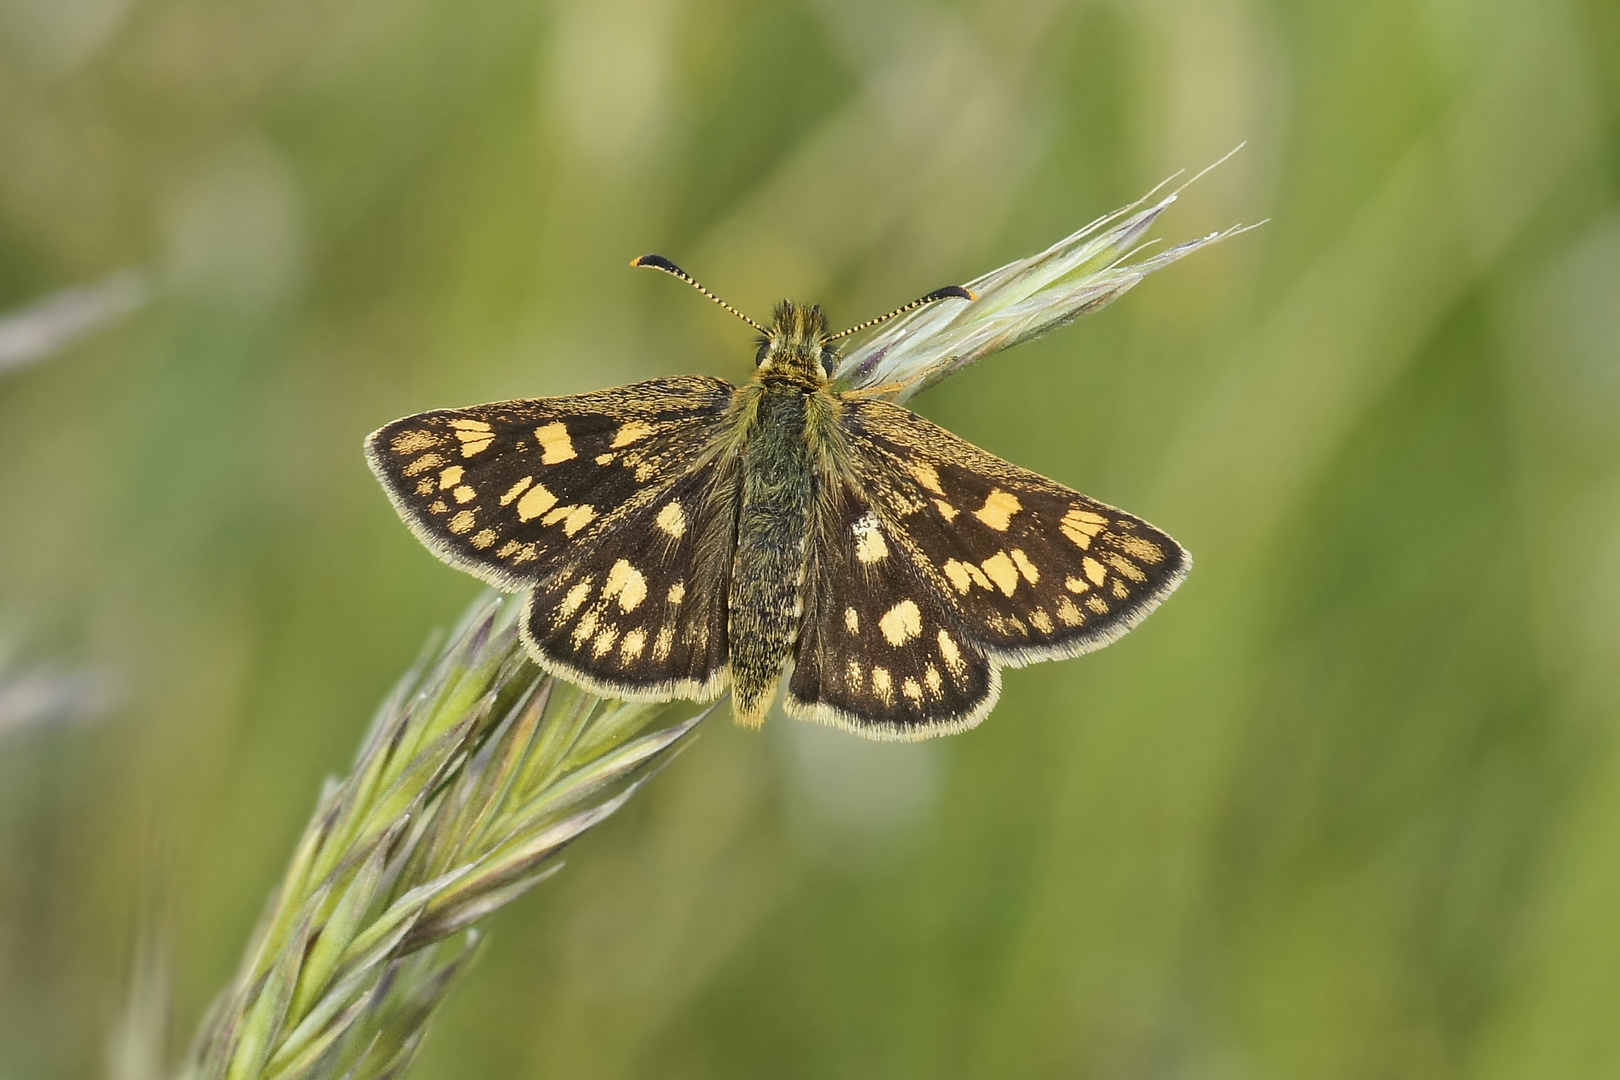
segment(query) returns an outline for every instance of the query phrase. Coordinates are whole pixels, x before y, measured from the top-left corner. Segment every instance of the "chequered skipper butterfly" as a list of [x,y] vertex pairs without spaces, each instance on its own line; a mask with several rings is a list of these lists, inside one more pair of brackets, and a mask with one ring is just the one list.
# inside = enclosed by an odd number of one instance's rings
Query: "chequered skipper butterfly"
[[1192,560],[1174,540],[1143,521],[985,452],[881,396],[885,386],[842,392],[831,385],[839,338],[930,302],[976,298],[959,285],[942,289],[858,327],[831,335],[821,309],[782,302],[768,328],[735,311],[662,256],[634,261],[680,277],[761,331],[754,375],[743,387],[703,376],[665,378],[574,396],[520,400],[415,414],[387,425],[366,439],[367,458],[407,525],[442,560],[502,589],[527,592],[523,640],[542,668],[600,694],[631,700],[714,699],[730,687],[738,721],[758,726],[787,667],[787,712],[883,739],[914,739],[972,728],[990,711],[1000,692],[999,667],[1081,655],[1126,633],[1180,583]]

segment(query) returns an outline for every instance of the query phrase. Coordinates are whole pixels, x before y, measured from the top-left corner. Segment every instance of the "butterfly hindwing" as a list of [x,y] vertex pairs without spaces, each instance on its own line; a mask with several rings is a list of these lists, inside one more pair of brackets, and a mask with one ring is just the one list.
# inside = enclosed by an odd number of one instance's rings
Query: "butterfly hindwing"
[[831,478],[813,533],[804,593],[804,617],[786,697],[786,711],[794,715],[854,730],[870,738],[915,739],[970,728],[988,712],[1000,690],[996,667],[968,640],[960,621],[936,585],[918,573],[914,561],[901,555],[898,536],[848,478]]
[[736,460],[716,456],[667,486],[655,496],[621,513],[590,545],[562,556],[554,572],[533,586],[525,614],[522,634],[532,653],[552,672],[600,694],[626,699],[667,700],[673,696],[708,701],[724,690],[728,659],[726,591],[735,531],[738,470]]
[[648,502],[699,464],[721,429],[733,387],[720,379],[680,376],[574,396],[511,401],[452,410],[435,410],[397,420],[372,434],[365,442],[368,460],[411,530],[439,557],[501,588],[515,590],[547,576],[572,553],[594,544],[627,511]]
[[1188,555],[1173,539],[1139,519],[993,456],[896,404],[875,400],[845,402],[844,427],[849,446],[848,465],[897,539],[896,546],[960,619],[967,633],[995,663],[1014,664],[1078,655],[1105,645],[1131,628],[1179,584],[1191,563]]

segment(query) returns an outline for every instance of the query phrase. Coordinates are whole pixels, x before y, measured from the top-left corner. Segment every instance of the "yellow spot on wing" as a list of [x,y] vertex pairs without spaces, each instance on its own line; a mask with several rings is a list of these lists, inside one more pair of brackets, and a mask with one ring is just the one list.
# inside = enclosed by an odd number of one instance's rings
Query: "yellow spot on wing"
[[1010,554],[1020,573],[1029,584],[1034,585],[1038,583],[1040,575],[1038,570],[1021,549],[1013,549]]
[[441,490],[449,489],[459,483],[464,473],[463,466],[455,465],[442,470],[439,477],[439,486]]
[[859,692],[864,684],[864,671],[859,661],[851,658],[847,663],[846,674],[849,687],[852,691]]
[[934,665],[930,664],[925,667],[924,679],[930,695],[937,698],[942,686],[942,677],[938,669]]
[[409,477],[414,477],[442,464],[444,460],[438,453],[427,453],[415,459],[402,468],[402,475]]
[[525,476],[515,483],[506,493],[501,496],[499,501],[502,506],[508,506],[523,493],[533,481],[532,476]]
[[889,550],[874,513],[868,512],[854,522],[852,528],[856,543],[856,556],[863,563],[872,563],[888,557]]
[[390,448],[397,455],[408,455],[438,446],[442,438],[432,431],[418,429],[398,433],[390,440]]
[[590,505],[569,505],[554,508],[542,518],[542,525],[549,526],[563,521],[566,534],[572,536],[597,516]]
[[1019,581],[1019,575],[1012,561],[1004,551],[997,554],[983,561],[982,566],[984,571],[1004,595],[1011,596],[1017,588]]
[[653,432],[653,427],[642,421],[634,420],[626,423],[620,427],[610,445],[613,450],[643,439]]
[[602,594],[604,599],[618,598],[621,609],[628,614],[641,604],[647,594],[645,577],[626,560],[620,558],[612,567],[603,587]]
[[599,658],[604,656],[612,649],[618,638],[619,634],[618,629],[612,626],[608,626],[597,635],[593,643],[593,656]]
[[1067,576],[1065,579],[1065,587],[1071,592],[1078,594],[1083,593],[1089,590],[1090,584],[1083,579],[1075,576]]
[[1065,515],[1060,523],[1060,529],[1067,538],[1083,549],[1088,549],[1093,538],[1102,531],[1106,524],[1106,519],[1100,515],[1073,507]]
[[1111,553],[1105,556],[1107,564],[1124,577],[1134,582],[1141,583],[1147,581],[1147,574],[1133,563],[1121,555]]
[[521,521],[528,521],[543,514],[555,506],[557,499],[544,485],[535,484],[524,493],[517,503],[516,510]]
[[577,456],[565,424],[559,421],[535,428],[535,435],[542,452],[541,461],[543,465],[555,465],[572,459]]
[[448,522],[447,527],[451,532],[459,535],[470,531],[474,526],[476,519],[475,511],[464,510],[459,512]]
[[654,651],[655,659],[662,660],[667,658],[670,652],[674,633],[673,628],[668,625],[660,629],[655,642]]
[[474,488],[466,485],[461,485],[454,490],[452,494],[457,503],[464,504],[473,500],[476,496],[476,492]]
[[907,677],[902,684],[902,692],[907,699],[918,703],[922,702],[923,696],[922,687],[914,677]]
[[953,586],[959,593],[966,594],[974,582],[967,565],[955,559],[949,559],[944,565],[943,570]]
[[685,587],[684,582],[678,581],[670,586],[667,595],[667,602],[673,605],[677,605],[681,603],[685,595]]
[[599,620],[595,609],[587,611],[582,615],[571,636],[577,649],[593,636],[597,628]]
[[1043,633],[1050,634],[1055,628],[1054,622],[1044,609],[1036,608],[1030,614],[1029,618],[1030,622],[1035,628]]
[[461,443],[463,457],[471,457],[488,448],[493,442],[493,431],[489,424],[475,420],[451,420],[451,424],[454,429],[454,433]]
[[673,500],[661,509],[655,520],[656,525],[664,532],[674,538],[678,538],[684,534],[686,527],[686,518],[683,510],[678,500]]
[[921,631],[920,613],[916,604],[910,599],[906,599],[893,606],[880,620],[879,627],[889,644],[898,647],[919,636]]
[[1000,614],[992,613],[986,616],[987,623],[997,632],[1004,635],[1021,634],[1025,632],[1022,622],[1015,617],[1005,616]]
[[486,549],[493,545],[498,537],[494,531],[486,528],[482,530],[473,537],[471,542],[474,547],[481,550]]
[[1102,564],[1095,559],[1088,556],[1082,560],[1082,567],[1086,577],[1094,584],[1100,586],[1106,581],[1106,571]]
[[573,509],[564,523],[564,530],[566,535],[573,536],[587,525],[598,515],[590,505],[582,505]]
[[937,639],[941,656],[948,670],[957,676],[966,672],[966,665],[956,644],[945,630],[941,629],[938,633]]
[[645,650],[646,642],[646,635],[644,630],[637,628],[625,634],[620,649],[621,657],[626,663],[639,658]]
[[974,516],[996,531],[1006,531],[1010,525],[1011,517],[1022,509],[1020,501],[1012,494],[998,488],[990,492],[982,508],[974,512]]
[[934,499],[933,502],[937,510],[947,522],[953,521],[959,512],[957,508],[951,505],[942,499]]
[[1142,538],[1128,535],[1118,535],[1113,538],[1115,544],[1127,555],[1149,565],[1157,564],[1165,558],[1165,553],[1156,545]]
[[1060,601],[1057,607],[1057,617],[1064,625],[1072,627],[1080,625],[1084,621],[1084,617],[1079,611],[1071,600],[1066,597]]
[[582,606],[589,595],[593,578],[587,577],[574,585],[563,599],[558,609],[561,618],[569,617]]
[[856,635],[859,631],[859,615],[857,611],[854,607],[850,606],[845,608],[844,617],[844,623],[848,632]]
[[871,678],[873,691],[886,706],[892,704],[894,695],[891,675],[887,668],[880,667],[872,667]]
[[909,473],[924,487],[935,494],[944,495],[937,472],[931,465],[923,462],[908,462],[905,467]]
[[1085,605],[1095,613],[1100,615],[1109,613],[1109,607],[1105,600],[1095,595],[1086,598]]
[[449,508],[447,504],[442,500],[436,500],[428,508],[431,513],[438,514],[443,514],[448,512]]
[[1122,580],[1116,579],[1112,582],[1111,589],[1112,595],[1117,599],[1123,600],[1129,596],[1130,592],[1129,588]]

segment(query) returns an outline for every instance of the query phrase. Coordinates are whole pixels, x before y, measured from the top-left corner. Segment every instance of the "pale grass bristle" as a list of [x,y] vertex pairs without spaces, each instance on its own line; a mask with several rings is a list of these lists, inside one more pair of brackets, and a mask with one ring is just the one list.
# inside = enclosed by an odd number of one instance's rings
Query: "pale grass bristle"
[[1111,304],[1152,273],[1200,249],[1257,226],[1235,225],[1132,262],[1152,244],[1142,238],[1186,187],[1231,157],[1241,146],[1165,195],[1158,194],[1177,177],[1172,177],[1134,203],[1099,218],[1040,253],[1012,262],[963,284],[976,295],[972,303],[928,305],[885,325],[881,331],[846,354],[833,375],[842,389],[876,388],[885,396],[901,401],[998,351],[1032,339]]
[[410,1064],[434,1011],[479,944],[476,923],[555,872],[560,849],[624,805],[654,767],[675,751],[708,711],[598,699],[541,674],[524,653],[515,624],[522,605],[512,597],[485,596],[440,649],[409,672],[379,712],[350,774],[328,783],[246,953],[243,967],[211,1011],[180,1075],[190,1080],[314,1077],[377,1078],[400,1075]]

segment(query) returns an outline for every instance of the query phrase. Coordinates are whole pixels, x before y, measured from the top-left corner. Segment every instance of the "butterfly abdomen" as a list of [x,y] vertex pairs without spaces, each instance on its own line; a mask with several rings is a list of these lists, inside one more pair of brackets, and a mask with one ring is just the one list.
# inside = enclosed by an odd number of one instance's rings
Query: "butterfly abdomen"
[[797,637],[813,487],[812,467],[805,435],[807,397],[801,388],[783,384],[759,386],[756,414],[743,454],[742,494],[729,600],[729,632],[734,706],[741,722],[758,724]]

